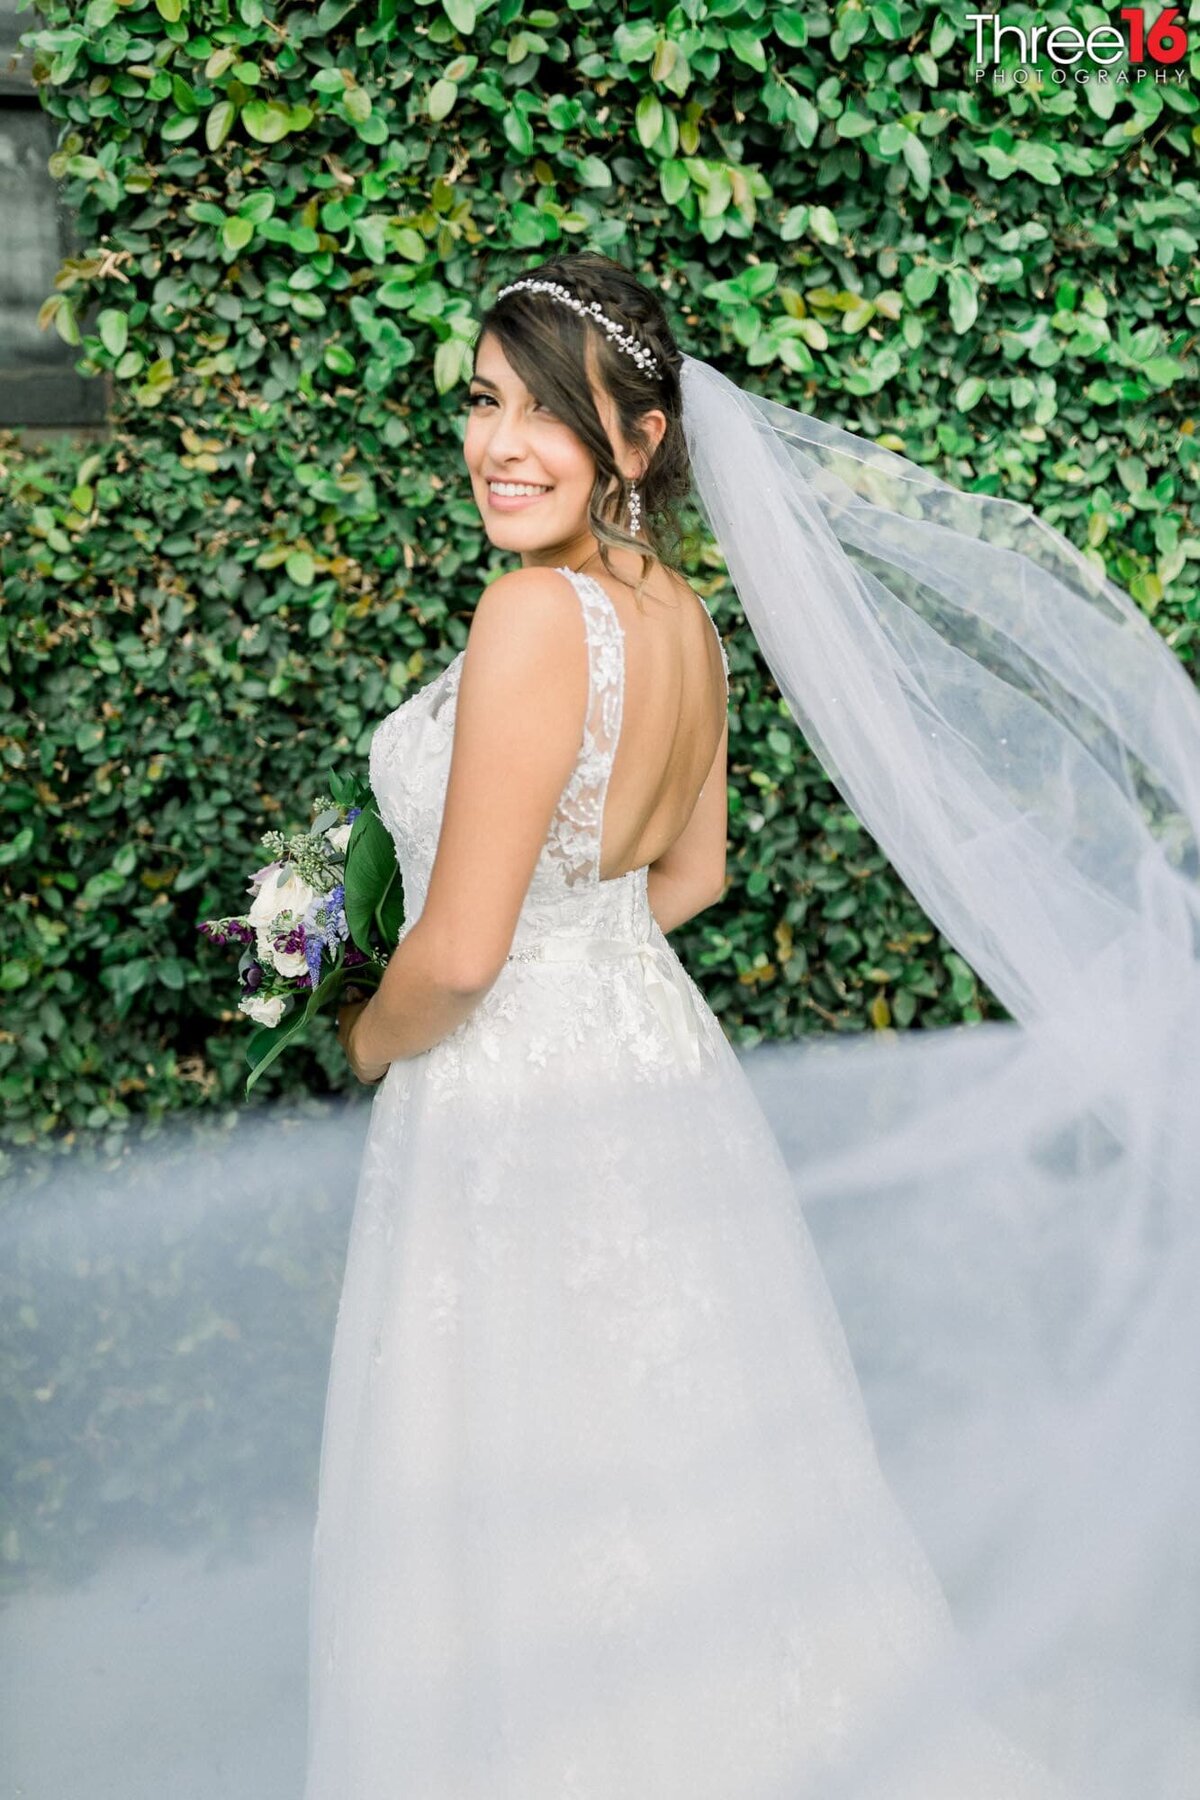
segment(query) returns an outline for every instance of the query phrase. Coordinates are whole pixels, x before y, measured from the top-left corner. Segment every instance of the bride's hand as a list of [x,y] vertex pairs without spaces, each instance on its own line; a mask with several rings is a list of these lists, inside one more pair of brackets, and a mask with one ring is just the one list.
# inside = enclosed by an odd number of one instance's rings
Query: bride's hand
[[[362,1017],[370,1003],[369,999],[348,999],[338,1009],[338,1037],[353,1072],[359,1081],[368,1084],[378,1082],[388,1072],[389,1063],[372,1063],[364,1061],[356,1046],[355,1039],[360,1027]],[[346,992],[351,995],[356,991],[351,989]]]

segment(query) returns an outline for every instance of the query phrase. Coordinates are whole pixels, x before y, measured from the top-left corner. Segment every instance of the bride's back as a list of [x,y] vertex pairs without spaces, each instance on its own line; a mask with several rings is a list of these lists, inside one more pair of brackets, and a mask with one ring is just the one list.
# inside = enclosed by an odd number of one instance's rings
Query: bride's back
[[609,596],[624,631],[625,655],[624,690],[620,735],[606,792],[599,875],[605,881],[661,858],[686,827],[721,741],[725,723],[727,700],[721,648],[705,605],[683,579],[661,565],[653,570],[642,592],[640,610],[631,589],[620,585],[597,563],[593,577]]

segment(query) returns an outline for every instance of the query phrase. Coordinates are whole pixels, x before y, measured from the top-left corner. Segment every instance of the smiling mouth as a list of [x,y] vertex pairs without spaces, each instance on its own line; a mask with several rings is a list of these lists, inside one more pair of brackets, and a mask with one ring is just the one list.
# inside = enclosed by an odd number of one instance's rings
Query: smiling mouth
[[514,483],[489,481],[487,485],[489,495],[502,499],[538,498],[550,491],[549,485],[522,483]]

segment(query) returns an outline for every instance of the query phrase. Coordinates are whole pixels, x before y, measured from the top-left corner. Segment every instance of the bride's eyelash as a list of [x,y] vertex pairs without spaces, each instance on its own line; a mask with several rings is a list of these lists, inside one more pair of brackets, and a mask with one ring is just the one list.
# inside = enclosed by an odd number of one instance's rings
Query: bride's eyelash
[[[472,409],[477,401],[484,400],[494,403],[494,397],[481,391],[468,394],[464,404],[465,409]],[[539,409],[553,417],[557,416],[541,402],[537,403]]]

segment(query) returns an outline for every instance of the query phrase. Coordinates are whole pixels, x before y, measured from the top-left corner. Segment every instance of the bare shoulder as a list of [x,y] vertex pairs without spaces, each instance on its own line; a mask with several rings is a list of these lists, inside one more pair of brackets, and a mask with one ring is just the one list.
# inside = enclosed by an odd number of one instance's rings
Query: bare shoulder
[[567,576],[547,565],[510,570],[485,587],[476,605],[468,637],[463,679],[485,672],[524,690],[543,682],[557,689],[577,675],[586,680],[586,638],[577,596]]
[[484,588],[476,605],[468,638],[468,659],[511,661],[527,664],[532,657],[542,666],[557,663],[565,670],[578,662],[586,642],[577,595],[566,575],[546,565],[510,570]]

